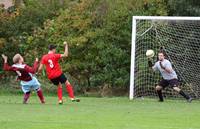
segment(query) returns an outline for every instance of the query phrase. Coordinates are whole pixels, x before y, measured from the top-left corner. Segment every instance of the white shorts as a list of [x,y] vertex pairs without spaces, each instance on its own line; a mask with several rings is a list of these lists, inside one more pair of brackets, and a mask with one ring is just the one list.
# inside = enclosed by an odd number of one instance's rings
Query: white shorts
[[22,89],[22,91],[25,93],[29,92],[33,89],[34,90],[38,90],[40,88],[40,84],[38,80],[34,77],[31,78],[33,79],[27,82],[25,81],[21,81],[21,84],[20,82]]

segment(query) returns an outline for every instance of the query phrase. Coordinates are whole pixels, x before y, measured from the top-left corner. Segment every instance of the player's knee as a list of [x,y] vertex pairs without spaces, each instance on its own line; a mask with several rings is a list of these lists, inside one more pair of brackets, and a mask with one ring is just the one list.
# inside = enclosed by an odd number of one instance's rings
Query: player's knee
[[162,87],[158,85],[156,87],[156,91],[162,90]]
[[68,85],[71,83],[67,80],[65,83]]
[[59,88],[62,88],[62,84],[60,82],[58,85]]
[[178,92],[180,92],[181,89],[178,87],[173,87],[174,90]]
[[40,89],[41,88],[37,88],[36,91],[39,91]]
[[30,94],[32,92],[29,91],[24,94]]

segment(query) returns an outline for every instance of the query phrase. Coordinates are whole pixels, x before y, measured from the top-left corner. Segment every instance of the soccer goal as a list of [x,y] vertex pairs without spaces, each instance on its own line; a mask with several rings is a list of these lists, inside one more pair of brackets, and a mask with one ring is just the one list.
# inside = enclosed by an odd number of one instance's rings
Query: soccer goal
[[[148,67],[148,63],[145,54],[146,50],[150,49],[154,50],[155,54],[153,58],[154,62],[158,61],[157,60],[157,54],[160,49],[164,50],[166,54],[168,59],[172,62],[173,67],[178,75],[179,79],[181,83],[180,87],[188,93],[195,98],[199,98],[200,94],[200,17],[174,17],[152,16],[133,16],[132,27],[132,36],[131,59],[130,84],[130,91],[129,98],[132,99],[135,97],[140,97],[144,96],[155,97],[156,95],[155,90],[155,86],[158,82],[160,78],[160,73],[154,72]],[[164,97],[179,97],[179,95],[171,89],[167,88],[164,92]]]

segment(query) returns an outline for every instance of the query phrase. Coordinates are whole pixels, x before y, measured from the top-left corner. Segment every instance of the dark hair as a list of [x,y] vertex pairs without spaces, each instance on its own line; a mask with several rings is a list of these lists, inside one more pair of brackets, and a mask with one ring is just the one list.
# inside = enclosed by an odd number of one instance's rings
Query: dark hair
[[57,49],[56,48],[57,46],[53,44],[51,44],[48,46],[49,50]]
[[162,53],[165,57],[165,52],[163,51],[159,51],[158,54]]
[[160,50],[158,53],[158,54],[161,53],[164,55],[165,59],[169,59],[168,55],[167,54],[164,50]]

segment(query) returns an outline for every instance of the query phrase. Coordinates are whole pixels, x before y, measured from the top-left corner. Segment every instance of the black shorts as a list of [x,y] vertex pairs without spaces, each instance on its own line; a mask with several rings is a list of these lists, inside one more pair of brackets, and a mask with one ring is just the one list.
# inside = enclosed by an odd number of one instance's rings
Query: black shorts
[[50,79],[51,81],[54,85],[58,85],[60,82],[62,84],[66,82],[67,80],[67,79],[63,73],[58,77],[53,79]]
[[164,80],[163,78],[159,83],[158,85],[162,87],[163,88],[168,87],[166,86],[171,86],[171,88],[176,87],[180,86],[178,85],[180,84],[178,79]]

